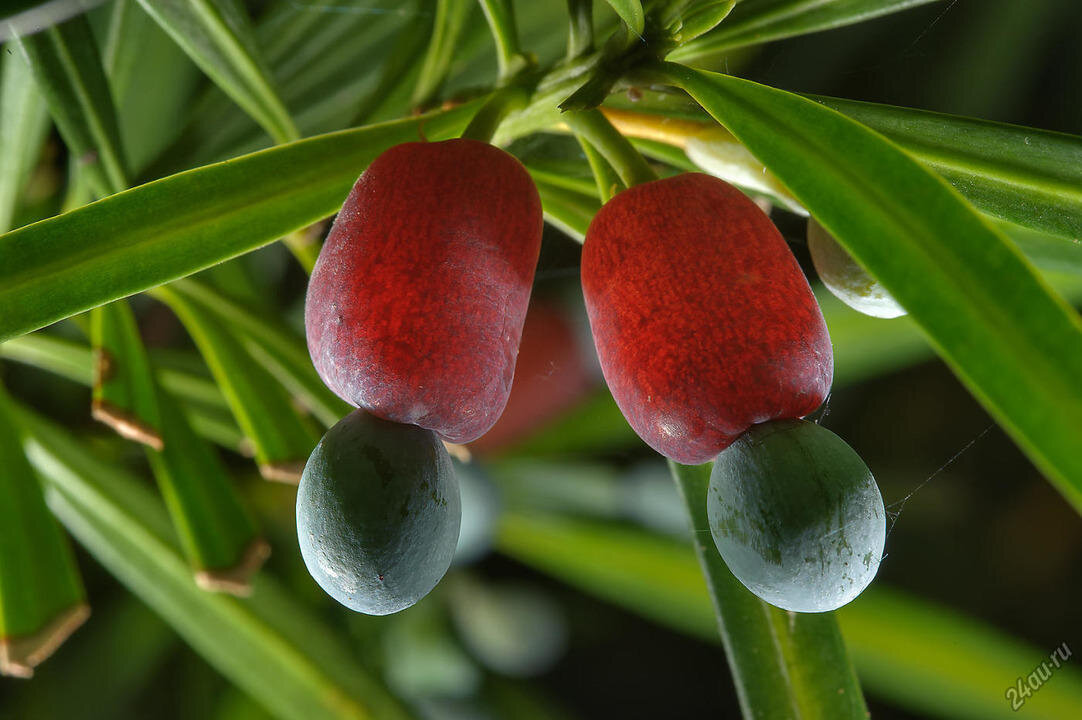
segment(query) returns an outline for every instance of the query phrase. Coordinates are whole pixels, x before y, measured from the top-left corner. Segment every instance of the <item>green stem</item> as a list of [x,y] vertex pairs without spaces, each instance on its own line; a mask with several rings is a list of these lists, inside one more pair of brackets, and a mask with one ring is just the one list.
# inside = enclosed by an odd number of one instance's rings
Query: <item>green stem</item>
[[569,23],[568,48],[567,59],[574,59],[590,53],[593,49],[594,43],[593,10],[593,0],[568,0]]
[[695,550],[713,602],[720,632],[744,717],[765,720],[797,718],[826,718],[855,720],[867,718],[867,710],[860,687],[833,613],[792,613],[778,609],[758,599],[735,578],[716,550],[711,536],[707,514],[707,493],[712,465],[686,466],[669,462],[675,483],[687,506]]
[[602,204],[606,203],[618,192],[624,187],[612,167],[592,144],[581,135],[575,135],[582,147],[596,182],[600,200]]
[[514,10],[511,0],[479,0],[480,4],[493,36],[496,47],[500,81],[504,83],[526,66],[527,62],[521,51],[514,14]]
[[627,187],[656,180],[658,176],[641,155],[631,144],[629,140],[620,133],[598,109],[566,112],[564,119],[574,132],[584,138],[599,151],[613,168]]
[[519,85],[510,85],[494,92],[475,115],[460,137],[486,142],[491,142],[494,135],[502,122],[511,112],[525,108],[530,100],[530,91]]

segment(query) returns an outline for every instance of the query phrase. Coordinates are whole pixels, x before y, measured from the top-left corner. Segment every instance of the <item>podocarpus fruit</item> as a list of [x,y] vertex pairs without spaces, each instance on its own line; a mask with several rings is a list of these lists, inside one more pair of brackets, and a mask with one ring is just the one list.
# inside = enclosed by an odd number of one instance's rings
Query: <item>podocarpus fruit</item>
[[596,216],[588,229],[581,264],[583,291],[604,377],[623,414],[644,441],[663,455],[686,465],[708,462],[752,425],[782,418],[799,418],[819,407],[829,390],[833,370],[832,349],[824,319],[799,265],[770,219],[743,193],[723,181],[704,174],[685,174],[632,187],[613,198]]
[[433,143],[417,142],[398,145],[381,154],[360,177],[339,213],[319,257],[309,283],[305,315],[308,345],[315,367],[328,387],[348,402],[382,418],[431,429],[450,442],[463,443],[476,439],[496,423],[509,393],[540,244],[543,220],[538,192],[524,167],[508,153],[480,141],[458,139]]
[[446,572],[454,555],[461,522],[459,487],[448,454],[433,431],[386,421],[357,409],[329,430],[309,458],[300,482],[296,510],[300,550],[310,574],[329,595],[351,609],[373,615],[387,615],[411,606],[432,590]]

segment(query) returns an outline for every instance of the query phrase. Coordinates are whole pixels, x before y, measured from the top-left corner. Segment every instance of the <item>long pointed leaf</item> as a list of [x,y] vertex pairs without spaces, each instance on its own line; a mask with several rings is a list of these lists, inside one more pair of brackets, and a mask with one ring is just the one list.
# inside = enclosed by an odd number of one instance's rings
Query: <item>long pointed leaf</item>
[[250,591],[249,579],[269,555],[269,546],[258,534],[255,522],[247,510],[212,448],[195,435],[184,415],[167,392],[158,390],[165,447],[159,452],[148,450],[147,454],[186,557],[194,569],[196,582],[205,589],[244,595]]
[[184,279],[170,284],[169,289],[195,304],[227,326],[235,328],[245,336],[245,344],[249,351],[299,400],[326,426],[332,426],[353,408],[329,390],[316,373],[303,338],[271,318],[262,317],[252,310],[226,297],[209,286],[195,279]]
[[216,84],[261,125],[276,142],[288,142],[300,136],[260,57],[246,12],[236,0],[138,0],[142,6]]
[[23,452],[21,432],[10,409],[6,392],[0,387],[0,545],[0,674],[31,677],[34,667],[50,655],[86,618],[89,613],[81,580],[67,539],[47,509],[40,484]]
[[[845,640],[862,681],[870,693],[890,700],[916,713],[952,720],[1009,720],[1018,716],[1002,696],[1007,685],[1047,654],[962,615],[875,584],[853,602],[836,612]],[[640,530],[596,522],[515,512],[503,516],[496,543],[500,551],[588,593],[677,630],[707,640],[718,640],[716,621],[694,552],[687,544]],[[1026,716],[1041,720],[1063,720],[1082,704],[1082,674],[1063,666],[1052,681],[1026,702]]]
[[1082,427],[1082,320],[1042,279],[1013,245],[987,223],[946,183],[881,136],[850,119],[805,98],[740,79],[668,64],[658,74],[683,87],[750,149],[909,312],[964,383],[1075,507],[1082,511],[1082,453],[1078,452],[1077,428]]
[[804,34],[812,33],[861,22],[887,14],[904,10],[939,0],[742,0],[718,29],[682,46],[669,55],[670,59],[684,61],[717,54],[737,48]]
[[127,171],[109,86],[104,74],[91,28],[85,16],[78,16],[64,23],[18,41],[25,55],[57,125],[75,159],[96,193],[107,196],[127,187]]
[[49,121],[47,110],[25,58],[12,50],[10,44],[2,47],[2,80],[0,84],[0,171],[0,232],[11,229],[18,200],[30,173],[41,151]]
[[131,309],[125,301],[118,301],[94,309],[91,314],[91,338],[94,356],[93,416],[116,430],[120,435],[160,450],[162,446],[161,428],[156,391],[149,364]]
[[267,577],[256,577],[252,596],[245,601],[227,595],[206,593],[197,587],[171,533],[168,520],[161,505],[137,479],[95,458],[59,428],[21,409],[18,417],[32,431],[26,447],[32,463],[46,480],[49,505],[71,532],[105,567],[171,625],[208,662],[280,718],[291,720],[402,719],[408,717],[398,702],[358,664],[337,638],[331,637],[307,609],[290,598]]
[[669,462],[673,476],[687,507],[695,551],[709,588],[722,638],[744,716],[749,719],[821,718],[825,720],[863,719],[869,714],[833,613],[792,613],[773,607],[751,594],[731,573],[714,546],[707,517],[707,492],[712,464],[690,467]]
[[227,328],[203,309],[166,287],[156,290],[156,295],[170,306],[195,341],[228,402],[238,423],[253,445],[260,472],[268,479],[297,483],[306,461],[319,438],[301,419],[281,385],[265,370],[257,364]]
[[459,134],[479,105],[474,101],[446,112],[316,137],[173,176],[120,193],[74,211],[0,236],[0,340],[21,334],[104,303],[173,280],[274,241],[336,212],[359,174],[375,156],[392,145],[417,139],[421,128],[430,140],[443,139]]
[[1076,243],[1082,236],[1082,137],[919,110],[816,96],[815,100],[885,135],[945,178],[975,206],[992,216],[1035,230],[1062,236]]

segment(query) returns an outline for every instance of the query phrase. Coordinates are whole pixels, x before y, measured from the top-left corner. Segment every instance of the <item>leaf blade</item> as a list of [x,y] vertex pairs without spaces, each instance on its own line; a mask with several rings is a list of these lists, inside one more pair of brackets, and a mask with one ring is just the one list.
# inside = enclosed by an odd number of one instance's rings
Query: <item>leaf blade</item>
[[[1007,720],[1018,716],[1003,699],[1004,683],[1029,667],[1045,653],[962,615],[876,584],[836,614],[862,682],[872,694],[889,699],[912,711],[948,719]],[[585,520],[551,516],[516,508],[502,517],[495,544],[502,553],[585,592],[689,635],[716,642],[718,638],[711,602],[694,554],[686,543],[640,530]],[[1028,701],[1026,710],[1042,720],[1055,720],[1069,716],[1082,700],[1082,675],[1070,671]],[[951,653],[941,652],[945,642],[950,643]]]
[[772,607],[750,593],[731,573],[714,546],[707,517],[707,492],[712,464],[690,467],[670,462],[669,466],[688,511],[696,555],[710,591],[721,636],[744,716],[748,718],[866,718],[868,713],[863,696],[833,613],[791,613]]
[[1073,505],[1082,511],[1082,457],[1076,452],[1075,428],[1082,426],[1082,323],[1072,309],[1044,282],[1016,248],[988,224],[942,180],[879,135],[840,114],[804,98],[744,80],[669,64],[660,73],[685,89],[743,142],[886,288],[908,311],[962,381]]
[[298,720],[330,720],[378,718],[397,720],[409,717],[396,700],[353,659],[348,652],[303,607],[284,594],[269,578],[257,577],[252,597],[244,601],[225,595],[205,593],[194,584],[188,567],[178,551],[161,504],[137,480],[116,467],[101,462],[61,429],[21,408],[17,416],[31,432],[26,444],[28,457],[47,482],[49,505],[77,539],[113,574],[161,616],[214,667],[280,717]]
[[40,484],[23,453],[21,431],[12,412],[6,391],[0,388],[0,463],[4,469],[0,476],[0,604],[0,674],[30,678],[34,667],[50,655],[86,618],[89,612],[81,579],[67,539],[47,509]]
[[252,442],[260,472],[267,479],[298,483],[305,462],[319,438],[300,417],[283,389],[271,375],[256,363],[235,337],[220,323],[203,309],[167,287],[157,289],[155,295],[168,305],[182,322],[199,349],[231,408],[239,426]]
[[4,111],[0,119],[0,231],[5,232],[11,229],[18,200],[42,148],[49,125],[49,118],[46,106],[26,61],[20,54],[4,52],[2,64],[3,79],[0,83],[0,106]]
[[[361,170],[386,147],[417,138],[421,126],[430,139],[443,139],[460,133],[479,104],[475,102],[432,115],[314,137],[148,183],[81,208],[0,236],[0,340],[30,331],[60,319],[192,273],[270,242],[336,212]],[[72,250],[72,238],[78,238],[77,249]]]
[[235,0],[138,0],[142,6],[208,76],[242,108],[258,122],[276,142],[283,143],[298,139],[299,134],[260,57],[246,12]]
[[865,21],[891,13],[901,11],[939,0],[742,0],[719,29],[678,48],[668,56],[670,60],[683,61],[719,54],[733,49],[805,34],[823,31]]
[[983,212],[1014,224],[1076,240],[1082,236],[1082,137],[933,112],[811,95],[816,101],[848,116],[893,140],[913,156],[943,176]]

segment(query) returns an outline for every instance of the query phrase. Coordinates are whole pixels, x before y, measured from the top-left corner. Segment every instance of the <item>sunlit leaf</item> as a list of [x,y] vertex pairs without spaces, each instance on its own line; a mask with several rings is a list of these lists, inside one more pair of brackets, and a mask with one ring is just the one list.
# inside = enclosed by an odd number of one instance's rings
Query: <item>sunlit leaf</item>
[[477,107],[476,101],[441,113],[311,138],[149,183],[64,214],[0,236],[0,340],[21,334],[104,303],[192,273],[268,243],[336,212],[356,179],[372,159],[391,145],[416,139],[421,127],[430,140],[444,139],[460,133]]
[[1082,426],[1082,320],[1043,280],[1015,247],[943,181],[890,142],[852,120],[805,98],[744,80],[668,64],[658,74],[683,87],[750,149],[845,247],[901,303],[970,390],[1076,508],[1082,509],[1082,454],[1077,452],[1076,428]]

